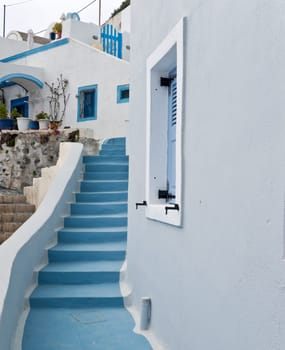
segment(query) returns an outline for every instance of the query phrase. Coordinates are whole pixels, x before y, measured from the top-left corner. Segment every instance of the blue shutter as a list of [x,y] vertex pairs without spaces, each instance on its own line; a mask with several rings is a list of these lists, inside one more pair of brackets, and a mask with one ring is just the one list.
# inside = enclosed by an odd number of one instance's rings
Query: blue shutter
[[[171,81],[169,89],[169,101],[168,124],[168,143],[167,166],[167,183],[168,193],[172,196],[176,196],[176,139],[177,105],[177,82],[175,76]],[[175,198],[169,201],[175,202]]]

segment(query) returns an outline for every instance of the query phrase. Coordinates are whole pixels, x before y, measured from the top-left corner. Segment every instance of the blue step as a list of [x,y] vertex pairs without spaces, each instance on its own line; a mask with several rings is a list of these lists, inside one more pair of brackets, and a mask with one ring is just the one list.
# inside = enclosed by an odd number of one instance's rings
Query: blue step
[[114,145],[103,144],[99,153],[99,155],[104,155],[104,153],[107,152],[105,155],[109,155],[110,152],[111,154],[112,155],[126,155],[126,147],[123,145],[118,145],[114,146]]
[[[127,237],[128,185],[128,158],[125,154],[125,138],[119,138],[104,141],[99,156],[84,156],[84,171],[83,180],[80,185],[80,193],[75,193],[75,203],[70,204],[70,215],[64,218],[64,227],[58,231],[58,241],[56,245],[48,250],[48,264],[38,272],[38,285],[30,297],[30,310],[26,323],[23,338],[22,350],[39,350],[64,349],[77,350],[82,348],[89,350],[126,349],[147,350],[151,349],[147,341],[133,332],[134,323],[129,321],[120,289],[120,271],[126,256]],[[93,321],[85,323],[82,317]]]
[[128,181],[124,180],[110,180],[106,181],[100,180],[83,180],[80,185],[80,188],[81,192],[94,192],[123,191],[127,191],[128,189]]
[[126,143],[126,138],[124,137],[120,137],[118,138],[114,138],[105,140],[103,144],[104,145],[125,145]]
[[75,194],[76,202],[82,203],[93,202],[91,203],[100,202],[110,202],[127,201],[128,199],[128,192],[126,191],[118,191],[114,192],[100,192],[96,193],[92,192],[85,192]]
[[99,247],[99,245],[89,243],[84,245],[85,244],[59,244],[53,248],[48,250],[48,254],[49,262],[80,261],[91,261],[108,260],[112,261],[117,260],[124,260],[126,255],[125,245],[119,244],[115,245],[113,241],[113,246],[112,247],[110,242],[109,246],[101,243],[102,247]]
[[86,180],[128,180],[128,172],[98,172],[92,171],[94,172],[85,172],[83,176],[83,179]]
[[128,206],[127,203],[113,203],[107,202],[103,203],[98,202],[100,203],[75,203],[71,204],[71,215],[98,215],[102,214],[103,215],[127,213]]
[[30,307],[55,307],[59,308],[98,307],[123,307],[123,298],[121,295],[118,283],[101,283],[96,285],[90,284],[59,284],[55,285],[51,284],[43,284],[38,286],[32,294],[30,298]]
[[23,341],[22,350],[95,350],[148,350],[152,349],[144,337],[133,332],[135,324],[130,314],[122,307],[94,308],[90,309],[86,308],[74,308],[71,310],[67,308],[39,308],[33,309],[33,318],[29,318],[25,331],[25,336]]
[[100,155],[105,156],[120,156],[125,155],[125,147],[117,148],[112,147],[106,148],[107,147],[102,147],[102,149],[100,151]]
[[128,156],[105,156],[101,155],[99,156],[84,156],[83,159],[83,163],[88,164],[92,163],[93,164],[118,164],[116,163],[123,164],[128,164]]
[[119,227],[117,228],[108,228],[110,229],[102,228],[72,228],[62,228],[58,233],[58,241],[61,243],[98,243],[109,242],[126,241],[127,237],[127,232],[126,227]]
[[117,163],[101,164],[97,164],[87,163],[85,166],[85,171],[88,172],[127,172],[128,174],[128,164],[122,163]]
[[70,215],[72,216],[65,217],[64,220],[64,227],[68,227],[81,228],[79,227],[88,228],[113,227],[118,227],[127,226],[127,216],[117,215],[104,215],[106,216],[100,215],[97,216],[93,215]]
[[120,274],[120,269],[123,262],[121,259],[117,261],[94,261],[72,262],[58,262],[49,264],[39,272],[38,280],[40,284],[84,284],[93,283],[91,284],[114,282],[119,282]]

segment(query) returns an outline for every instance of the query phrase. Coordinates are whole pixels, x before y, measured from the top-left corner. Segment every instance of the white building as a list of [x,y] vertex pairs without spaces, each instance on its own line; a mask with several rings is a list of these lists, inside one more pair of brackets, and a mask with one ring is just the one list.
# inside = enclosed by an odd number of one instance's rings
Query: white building
[[[158,337],[163,349],[182,350],[254,350],[285,349],[284,200],[284,135],[285,55],[284,44],[285,22],[284,18],[285,4],[281,2],[252,0],[248,1],[221,0],[217,1],[151,1],[132,1],[132,42],[131,77],[132,92],[129,149],[130,155],[128,257],[128,282],[137,311],[141,308],[141,297],[151,297],[152,315],[147,334]],[[172,196],[167,200],[159,197],[159,190],[167,191]],[[147,206],[135,206],[147,201]],[[173,107],[169,112],[169,99]]]
[[[69,98],[61,127],[93,128],[95,138],[126,136],[126,128],[129,117],[128,111],[129,93],[129,63],[123,55],[127,50],[122,47],[122,59],[102,51],[103,46],[100,42],[100,28],[94,24],[80,22],[77,17],[71,16],[63,21],[63,29],[62,38],[43,44],[36,39],[32,48],[23,38],[23,33],[14,32],[9,34],[8,39],[0,38],[0,87],[3,89],[7,108],[11,112],[15,106],[27,117],[34,118],[42,110],[49,113],[49,90],[45,83],[56,85],[60,76],[68,80],[67,94]],[[112,47],[114,51],[114,43]]]

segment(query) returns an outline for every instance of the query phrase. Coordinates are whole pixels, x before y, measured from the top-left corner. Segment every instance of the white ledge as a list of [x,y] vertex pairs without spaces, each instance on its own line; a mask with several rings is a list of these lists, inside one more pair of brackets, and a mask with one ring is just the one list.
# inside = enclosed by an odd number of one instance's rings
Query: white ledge
[[33,272],[35,267],[41,263],[45,255],[45,248],[55,239],[55,229],[62,224],[62,215],[67,212],[68,208],[67,204],[71,199],[81,172],[81,157],[83,146],[79,143],[62,143],[60,146],[60,154],[58,170],[56,176],[47,193],[36,212],[5,242],[0,247],[0,349],[12,349],[15,332],[19,318],[24,309],[24,305],[25,295],[27,291],[33,284]]

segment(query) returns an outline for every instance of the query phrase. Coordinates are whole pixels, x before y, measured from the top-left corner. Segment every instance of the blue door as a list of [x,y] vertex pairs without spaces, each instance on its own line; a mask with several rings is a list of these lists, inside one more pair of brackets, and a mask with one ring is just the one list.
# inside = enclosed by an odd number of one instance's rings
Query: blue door
[[176,129],[177,107],[177,86],[176,73],[171,79],[169,90],[169,100],[168,123],[168,143],[167,166],[167,184],[168,194],[170,198],[168,202],[175,202],[176,188]]

